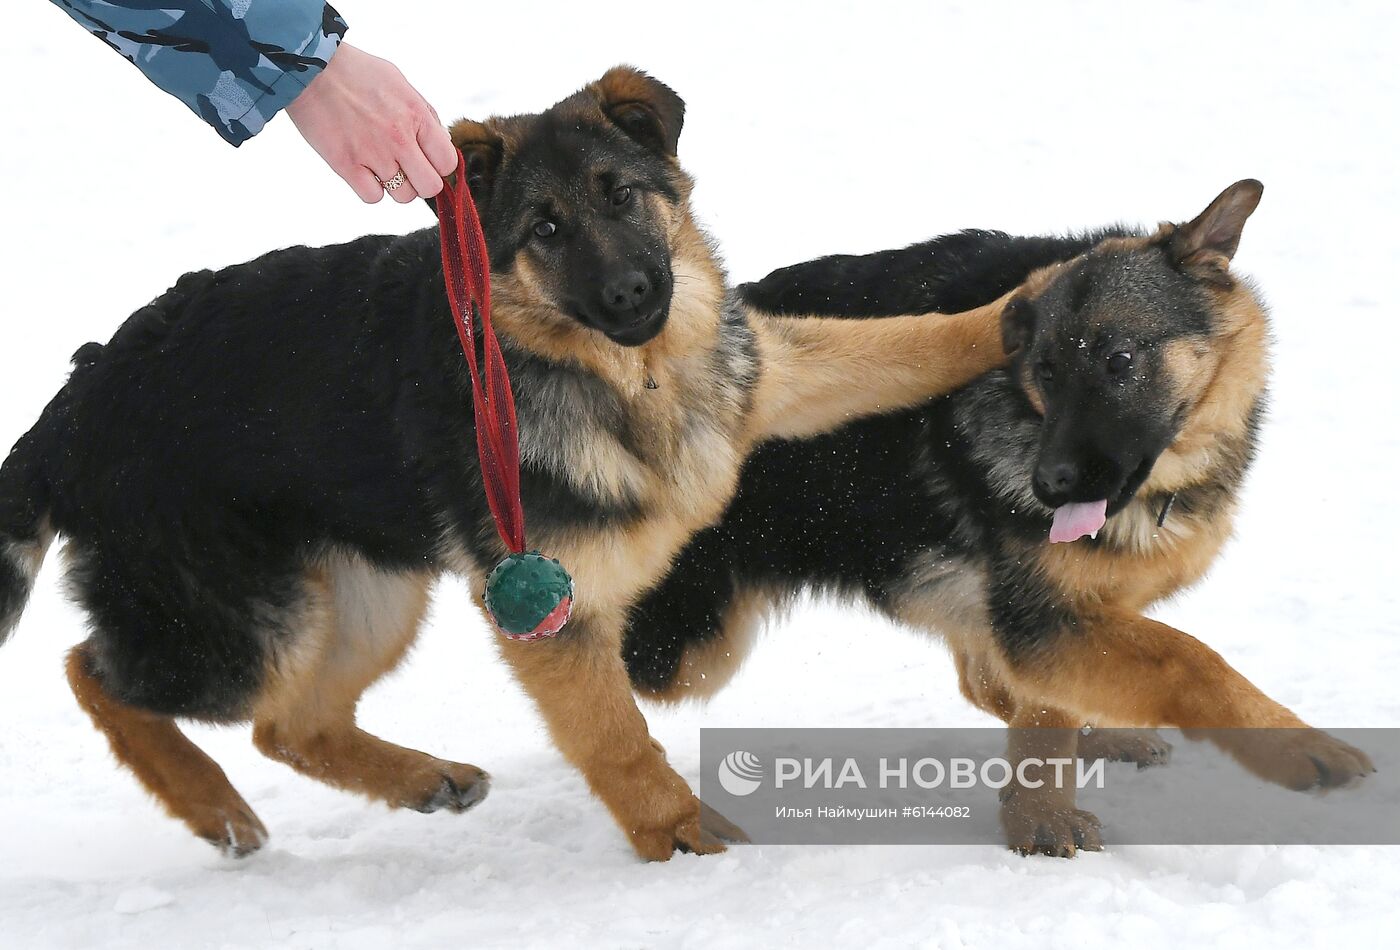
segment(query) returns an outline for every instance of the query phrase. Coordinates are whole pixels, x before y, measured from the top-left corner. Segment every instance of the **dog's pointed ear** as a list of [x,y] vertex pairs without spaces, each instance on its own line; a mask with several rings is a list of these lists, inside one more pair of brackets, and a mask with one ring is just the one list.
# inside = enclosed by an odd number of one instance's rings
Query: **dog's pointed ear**
[[1004,352],[1008,355],[1023,351],[1028,347],[1033,336],[1035,327],[1035,313],[1033,305],[1023,296],[1019,294],[1008,301],[1002,312],[1001,319],[1002,340]]
[[1245,222],[1257,207],[1262,197],[1263,185],[1255,179],[1246,179],[1229,186],[1195,219],[1172,229],[1167,246],[1168,253],[1175,266],[1208,280],[1228,280],[1229,264],[1238,248]]
[[501,136],[487,124],[467,119],[460,119],[450,127],[450,135],[454,145],[464,154],[467,183],[474,197],[480,202],[488,192],[503,158],[504,142]]
[[676,156],[684,119],[685,105],[682,99],[666,85],[639,70],[629,66],[618,66],[610,70],[588,87],[606,116],[631,138],[650,149],[668,157]]

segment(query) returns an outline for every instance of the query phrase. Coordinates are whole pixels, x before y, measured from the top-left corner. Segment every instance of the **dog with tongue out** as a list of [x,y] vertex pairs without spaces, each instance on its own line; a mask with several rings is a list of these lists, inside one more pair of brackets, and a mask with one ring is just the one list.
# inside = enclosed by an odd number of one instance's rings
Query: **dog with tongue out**
[[1171,440],[1176,426],[1169,424],[1173,413],[1162,411],[1159,398],[1147,399],[1133,387],[1133,373],[1144,376],[1153,370],[1134,366],[1136,348],[1132,339],[1114,340],[1112,335],[1090,324],[1051,334],[1035,364],[1039,399],[1044,416],[1039,453],[1031,483],[1036,498],[1053,511],[1048,540],[1053,544],[1074,542],[1085,537],[1096,540],[1111,514],[1117,513],[1132,499],[1149,474],[1156,459]]
[[1086,536],[1096,539],[1107,519],[1107,499],[1103,499],[1093,502],[1072,502],[1061,505],[1055,509],[1050,533],[1050,543],[1061,543],[1072,542]]
[[[1017,298],[1003,313],[1003,334],[1007,348],[1018,353],[1017,368],[1026,397],[1043,418],[1031,482],[1033,495],[1052,512],[1048,541],[1059,544],[1097,538],[1109,519],[1135,499],[1159,457],[1178,436],[1193,399],[1192,388],[1215,358],[1210,345],[1211,319],[1202,277],[1175,270],[1116,266],[1111,249],[1100,260],[1069,267],[1034,300],[1028,294]],[[1230,232],[1258,199],[1254,187],[1241,185],[1221,196],[1215,235],[1209,219],[1195,223],[1203,232],[1197,237],[1213,255],[1233,254]]]
[[[963,232],[898,251],[827,258],[784,269],[742,290],[748,304],[779,314],[860,316],[952,312],[1012,294],[1003,311],[1002,338],[1011,364],[916,409],[855,422],[828,437],[770,442],[747,463],[739,492],[720,523],[696,536],[665,579],[633,610],[623,650],[636,689],[668,701],[714,692],[738,668],[766,606],[781,606],[807,588],[863,600],[886,615],[942,637],[953,651],[963,696],[1012,727],[1007,756],[1016,763],[1052,755],[1165,764],[1170,746],[1145,733],[1081,731],[1082,726],[1175,727],[1216,744],[1254,775],[1295,790],[1352,785],[1373,770],[1365,753],[1307,724],[1254,686],[1204,643],[1146,614],[1153,604],[1201,580],[1226,542],[1263,417],[1269,368],[1267,315],[1250,281],[1232,267],[1243,229],[1263,194],[1258,181],[1242,180],[1225,189],[1195,218],[1142,231],[1121,228],[1072,237],[1014,237],[997,232]],[[1073,789],[1023,786],[1016,780],[999,794],[1008,845],[1019,851],[1068,856],[1102,846],[1097,818],[1075,806]]]

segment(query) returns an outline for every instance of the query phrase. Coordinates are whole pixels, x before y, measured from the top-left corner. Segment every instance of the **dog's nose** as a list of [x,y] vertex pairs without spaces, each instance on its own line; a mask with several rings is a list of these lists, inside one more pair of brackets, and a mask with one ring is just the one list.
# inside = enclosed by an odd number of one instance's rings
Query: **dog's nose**
[[620,274],[605,282],[602,289],[603,303],[612,314],[624,314],[640,310],[651,294],[652,284],[646,275],[640,271],[633,270]]
[[1044,499],[1059,499],[1071,492],[1077,484],[1080,478],[1078,467],[1070,462],[1061,461],[1050,463],[1043,463],[1038,466],[1034,476],[1037,489]]

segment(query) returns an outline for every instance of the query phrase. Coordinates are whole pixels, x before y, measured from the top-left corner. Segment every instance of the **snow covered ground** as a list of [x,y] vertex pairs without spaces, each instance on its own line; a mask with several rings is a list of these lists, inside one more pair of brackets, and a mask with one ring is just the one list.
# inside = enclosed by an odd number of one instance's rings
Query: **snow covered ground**
[[[1396,564],[1400,321],[1393,302],[1397,184],[1397,8],[1384,3],[767,4],[340,2],[355,43],[397,62],[446,117],[539,109],[623,60],[648,68],[680,91],[691,106],[680,154],[700,181],[695,200],[740,280],[820,253],[877,249],[972,225],[1028,232],[1193,215],[1228,182],[1254,175],[1269,187],[1237,258],[1272,300],[1277,339],[1276,398],[1237,540],[1206,583],[1159,614],[1208,641],[1268,692],[1321,726],[1400,726]],[[191,729],[273,830],[270,847],[248,862],[226,862],[159,812],[112,759],[65,689],[59,659],[84,634],[51,561],[24,622],[0,657],[0,947],[295,947],[852,945],[890,947],[1378,945],[1400,927],[1400,850],[1392,848],[1121,848],[1068,861],[1018,858],[995,848],[756,848],[644,866],[546,737],[458,583],[445,583],[412,661],[367,696],[362,720],[387,738],[491,769],[492,797],[469,816],[393,813],[303,779],[254,752],[245,729]],[[307,151],[285,118],[236,152],[47,3],[8,3],[0,53],[0,179],[7,183],[0,265],[0,440],[8,448],[64,379],[68,356],[192,268],[236,262],[272,247],[427,226],[425,207],[364,206]],[[709,706],[650,712],[651,728],[695,782],[700,726],[980,725],[988,721],[958,698],[951,666],[940,647],[861,612],[819,602],[778,624],[733,685]]]

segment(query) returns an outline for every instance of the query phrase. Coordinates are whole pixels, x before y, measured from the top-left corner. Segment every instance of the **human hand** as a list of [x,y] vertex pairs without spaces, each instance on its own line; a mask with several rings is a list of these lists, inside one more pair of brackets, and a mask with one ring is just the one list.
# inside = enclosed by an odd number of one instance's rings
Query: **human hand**
[[388,194],[401,204],[440,193],[444,177],[457,169],[458,154],[437,114],[394,65],[342,42],[326,67],[285,110],[304,138],[337,174],[367,203],[377,203],[386,192],[380,182],[391,180],[401,168],[407,181]]

